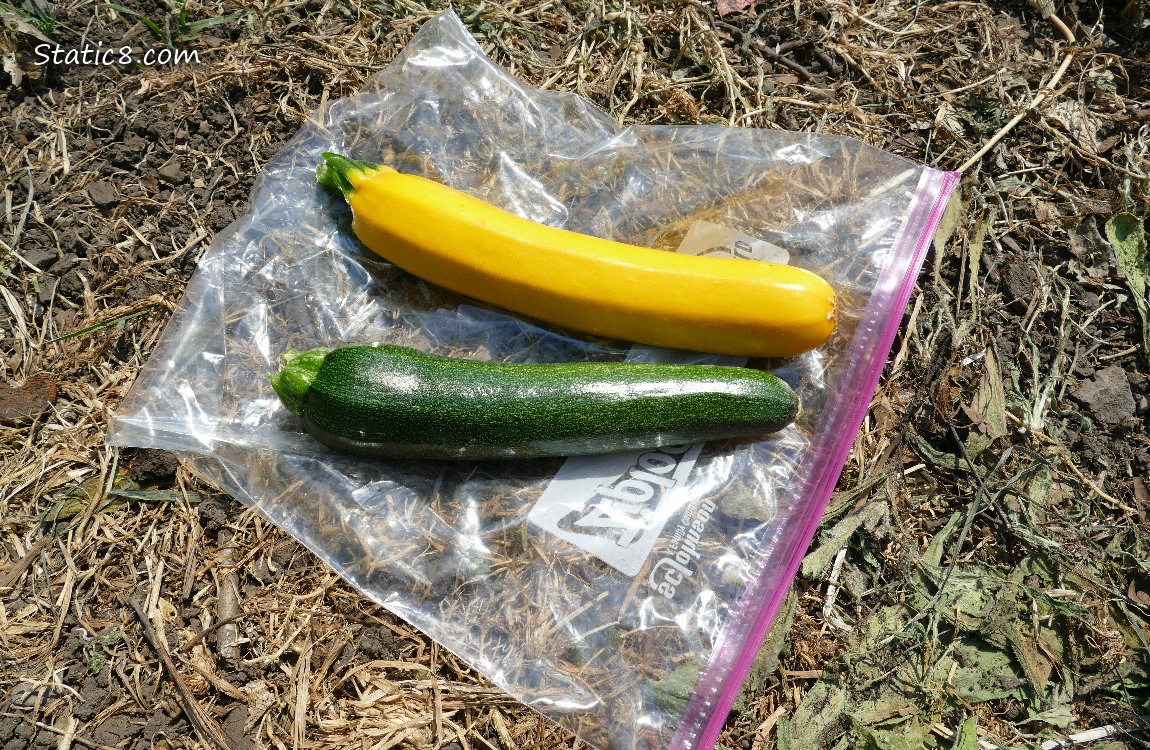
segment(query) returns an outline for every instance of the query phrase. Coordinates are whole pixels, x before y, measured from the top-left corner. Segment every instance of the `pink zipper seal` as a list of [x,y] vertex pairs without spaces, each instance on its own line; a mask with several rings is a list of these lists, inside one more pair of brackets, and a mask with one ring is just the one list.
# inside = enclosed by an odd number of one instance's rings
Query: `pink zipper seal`
[[[822,516],[877,387],[916,280],[948,202],[962,174],[926,169],[915,192],[907,222],[863,315],[847,357],[846,382],[824,411],[831,424],[823,425],[818,442],[811,445],[797,475],[801,478],[796,506],[808,508],[779,530],[790,542],[780,551],[785,564],[780,575],[778,567],[767,564],[778,557],[760,558],[750,582],[720,636],[670,746],[670,750],[712,750],[736,698],[819,525]],[[803,469],[819,458],[821,470],[815,475]],[[797,534],[786,527],[800,526]],[[874,330],[873,336],[859,335]],[[899,271],[903,258],[906,267]]]

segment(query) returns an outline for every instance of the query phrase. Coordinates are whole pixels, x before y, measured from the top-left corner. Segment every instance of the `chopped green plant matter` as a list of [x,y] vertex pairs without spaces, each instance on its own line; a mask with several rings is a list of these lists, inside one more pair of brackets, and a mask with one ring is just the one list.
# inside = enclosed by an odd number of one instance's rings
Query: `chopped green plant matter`
[[666,711],[680,713],[684,710],[694,691],[700,673],[705,665],[697,660],[693,660],[680,666],[663,680],[651,680],[648,685],[658,706]]
[[197,39],[205,29],[240,19],[245,13],[240,12],[193,21],[188,20],[188,0],[163,0],[169,12],[157,20],[132,9],[116,3],[107,3],[108,7],[120,13],[137,17],[161,40],[170,47],[178,47],[190,41]]
[[26,0],[21,4],[15,4],[0,2],[0,18],[5,16],[12,17],[21,22],[26,23],[45,37],[51,39],[57,31],[57,21],[50,12],[50,8],[37,0]]
[[632,363],[499,364],[438,356],[399,346],[380,345],[284,352],[286,368],[269,379],[286,408],[302,417],[306,431],[333,449],[358,455],[474,459],[594,454],[720,439],[750,437],[778,431],[793,421],[799,409],[798,398],[786,383],[769,373],[742,367]]
[[1150,257],[1147,250],[1147,243],[1143,220],[1131,213],[1120,213],[1105,224],[1105,232],[1119,266],[1125,275],[1127,285],[1132,293],[1133,301],[1141,319],[1142,326],[1144,354],[1150,358],[1150,271]]

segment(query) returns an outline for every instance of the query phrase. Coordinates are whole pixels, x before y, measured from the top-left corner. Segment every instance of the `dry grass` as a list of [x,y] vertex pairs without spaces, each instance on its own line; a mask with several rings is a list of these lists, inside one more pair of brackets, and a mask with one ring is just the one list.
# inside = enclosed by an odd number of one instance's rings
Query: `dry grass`
[[[1104,238],[1103,224],[1123,210],[1145,217],[1150,206],[1149,47],[1122,39],[1150,13],[1142,0],[1122,8],[1056,7],[1062,28],[1039,6],[956,1],[931,4],[763,3],[725,18],[701,2],[610,4],[531,2],[454,4],[490,56],[528,84],[583,94],[623,123],[707,123],[845,134],[938,168],[962,167],[1002,130],[1003,138],[967,169],[958,211],[922,275],[888,371],[844,473],[826,527],[855,517],[857,529],[827,554],[840,561],[800,577],[794,615],[720,741],[734,748],[874,740],[889,720],[853,723],[827,706],[914,706],[939,742],[973,714],[983,739],[1020,745],[1146,714],[1150,593],[1146,413],[1095,429],[1072,393],[1091,373],[1119,363],[1140,398],[1149,392],[1138,315]],[[0,32],[0,53],[10,52],[28,80],[21,94],[10,88],[0,149],[4,190],[0,234],[0,370],[11,386],[0,405],[0,742],[18,746],[210,746],[552,748],[582,744],[511,700],[421,634],[360,596],[282,532],[180,468],[148,467],[150,458],[104,447],[106,422],[163,330],[196,258],[242,205],[259,169],[321,103],[355,92],[441,6],[408,0],[356,3],[274,1],[186,46],[201,49],[203,64],[187,68],[49,73],[31,63],[31,38],[19,31]],[[968,704],[954,692],[897,703],[892,685],[906,676],[885,650],[892,639],[903,652],[943,651],[960,633],[982,633],[986,652],[1002,653],[1035,693]],[[60,39],[103,28],[142,46],[155,43],[144,23],[83,0],[59,5]],[[1001,575],[1025,618],[962,612],[964,573]],[[70,269],[38,261],[37,250],[54,249],[60,257],[91,247]],[[92,189],[113,175],[119,202],[96,209]],[[238,5],[192,3],[195,18],[222,16]],[[1034,724],[1029,714],[1062,706],[1070,721]],[[174,157],[186,175],[166,177],[161,167]],[[1109,740],[1132,748],[1146,741],[1126,734]],[[189,133],[167,151],[172,127]],[[940,557],[924,564],[934,540]]]

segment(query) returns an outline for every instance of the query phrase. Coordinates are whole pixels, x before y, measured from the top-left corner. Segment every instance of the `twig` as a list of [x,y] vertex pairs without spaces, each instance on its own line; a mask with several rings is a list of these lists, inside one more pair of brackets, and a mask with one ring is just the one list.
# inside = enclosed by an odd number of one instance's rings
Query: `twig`
[[65,554],[65,561],[67,568],[63,589],[60,594],[60,604],[58,608],[58,618],[52,634],[49,648],[54,649],[60,640],[67,615],[70,608],[75,586],[77,574],[75,564],[68,554]]
[[0,240],[0,250],[10,254],[18,260],[23,263],[34,273],[40,273],[41,269],[25,259],[14,249],[2,240]]
[[230,530],[224,529],[218,533],[217,541],[221,545],[219,570],[216,582],[217,586],[217,618],[223,625],[219,629],[217,636],[217,649],[221,658],[230,665],[234,666],[241,657],[238,644],[239,630],[234,623],[241,613],[238,576],[234,567],[234,560],[237,550],[233,543],[234,539]]
[[1059,18],[1053,0],[1028,0],[1029,4],[1042,15],[1044,19],[1054,25],[1067,41],[1072,45],[1076,42],[1074,35],[1067,25]]
[[211,657],[206,653],[206,649],[202,649],[197,653],[193,653],[186,663],[190,666],[215,688],[221,692],[239,701],[246,703],[250,702],[250,695],[218,675],[211,663]]
[[165,645],[158,636],[153,626],[140,605],[134,598],[128,597],[126,602],[136,615],[145,636],[177,690],[177,697],[183,711],[202,741],[206,744],[228,750],[238,750],[220,726],[197,701],[178,671]]
[[836,555],[829,578],[826,600],[822,609],[822,613],[825,620],[834,627],[845,632],[850,632],[853,628],[839,617],[834,610],[834,605],[839,589],[838,580],[847,551],[846,545]]
[[[3,717],[17,717],[32,724],[39,729],[51,732],[61,736],[62,738],[75,728],[70,725],[67,729],[63,729],[32,718],[24,715],[12,713],[4,713]],[[96,750],[117,750],[116,748],[89,740],[73,733],[68,740]]]
[[771,731],[779,720],[786,712],[786,707],[781,705],[776,708],[774,712],[756,728],[755,734],[752,743],[752,750],[760,750],[765,747]]
[[818,47],[814,47],[811,52],[827,70],[830,75],[835,76],[839,75],[842,71],[842,65],[831,57],[828,53]]
[[499,748],[484,737],[477,733],[473,733],[472,740],[481,745],[488,750],[499,750]]
[[750,38],[743,30],[736,26],[722,21],[716,21],[716,25],[734,34],[738,34],[748,44],[768,59],[792,70],[804,81],[810,80],[814,75],[800,64],[777,52],[761,41]]
[[184,653],[188,653],[207,636],[221,627],[234,622],[242,616],[242,612],[225,619],[220,619],[201,630],[180,646],[180,651]]
[[1101,498],[1122,509],[1132,514],[1137,513],[1134,509],[1106,492],[1096,485],[1067,457],[1063,456],[1064,462],[1078,478],[1082,482],[1091,490]]
[[[958,172],[966,172],[972,167],[1012,130],[1025,117],[1044,103],[1055,91],[1061,79],[1074,59],[1075,53],[1069,50],[1066,54],[1056,72],[1028,105],[1007,123],[971,157],[958,168]],[[1046,20],[1054,25],[1070,45],[1076,44],[1076,37],[1054,11],[1053,3],[1048,0],[1030,0],[1031,5],[1040,11]]]
[[[381,69],[381,65],[375,65],[333,60],[322,56],[302,51],[296,46],[283,44],[253,43],[254,47],[272,50],[276,52],[285,51],[324,63],[345,68],[353,68],[375,73]],[[259,52],[261,56],[278,60],[282,59],[278,55]]]
[[[179,601],[180,603],[177,622],[182,626],[183,622],[183,611],[191,601],[196,575],[197,554],[202,538],[199,524],[193,524],[191,528],[191,539],[187,547],[184,563],[184,572]],[[215,626],[211,626],[202,631],[196,641],[206,635],[210,630],[214,630]],[[187,491],[181,479],[181,489],[187,503]]]
[[23,574],[38,558],[41,551],[56,538],[53,534],[45,534],[32,545],[15,565],[4,573],[0,580],[0,591],[14,586]]
[[309,700],[309,692],[311,669],[311,657],[314,643],[310,635],[306,639],[302,652],[296,664],[293,676],[295,681],[291,731],[292,745],[292,750],[299,750],[305,746],[307,722],[307,711]]
[[1045,741],[1040,746],[1040,750],[1054,750],[1072,745],[1084,744],[1110,738],[1116,735],[1137,732],[1146,732],[1150,727],[1150,716],[1138,716],[1139,724],[1125,727],[1112,724],[1099,727],[1070,735],[1063,739],[1054,739]]

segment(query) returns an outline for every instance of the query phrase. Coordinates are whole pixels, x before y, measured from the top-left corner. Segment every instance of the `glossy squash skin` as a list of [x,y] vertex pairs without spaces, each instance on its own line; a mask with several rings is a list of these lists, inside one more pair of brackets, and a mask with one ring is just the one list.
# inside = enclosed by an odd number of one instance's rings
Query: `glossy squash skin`
[[342,191],[353,211],[353,231],[369,249],[413,275],[456,292],[547,323],[585,333],[670,348],[752,357],[785,357],[799,354],[822,345],[834,330],[837,318],[835,292],[820,276],[798,267],[734,258],[684,255],[612,241],[547,226],[517,216],[433,180],[327,153],[317,173],[321,184]]
[[793,422],[799,410],[798,398],[785,382],[770,374],[752,368],[627,362],[611,363],[504,364],[438,356],[395,345],[367,345],[284,353],[285,369],[270,379],[285,406],[302,418],[305,431],[339,452],[382,458],[490,459],[597,454],[711,440],[752,437],[774,432]]

